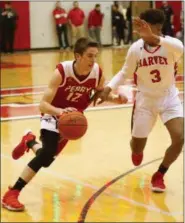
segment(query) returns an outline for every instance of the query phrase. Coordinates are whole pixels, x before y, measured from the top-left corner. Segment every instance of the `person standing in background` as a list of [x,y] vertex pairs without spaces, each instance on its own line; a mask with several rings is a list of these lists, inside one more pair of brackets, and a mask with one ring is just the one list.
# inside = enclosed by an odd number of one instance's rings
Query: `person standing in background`
[[118,6],[114,5],[112,7],[112,24],[113,30],[117,31],[116,32],[117,40],[117,45],[119,46],[121,45],[121,41],[122,39],[124,44],[124,37],[125,21],[123,15],[120,11],[119,12]]
[[128,33],[126,41],[126,44],[130,44],[128,43],[132,42],[132,13],[130,5],[127,9],[126,14],[126,25],[128,29]]
[[68,16],[69,22],[71,26],[72,36],[72,47],[73,47],[75,42],[76,42],[78,38],[84,37],[84,23],[85,15],[83,10],[79,8],[79,4],[78,1],[74,1],[76,2],[73,2],[73,9],[70,10]]
[[14,49],[13,50],[14,41],[16,26],[16,21],[18,17],[16,12],[12,7],[11,3],[10,2],[6,2],[5,5],[5,7],[1,13],[2,19],[2,28],[1,26],[2,32],[2,51],[5,53],[13,53]]
[[[67,22],[68,22],[67,18],[67,14],[64,8],[62,8],[59,1],[57,1],[56,4],[56,6],[54,10],[53,11],[53,15],[55,19],[57,34],[60,48],[63,49],[65,49],[69,47],[68,39],[67,34]],[[62,38],[63,37],[65,38]]]
[[98,42],[101,47],[101,32],[102,24],[104,15],[105,14],[101,13],[101,9],[100,4],[96,4],[94,9],[89,13],[88,21],[88,25],[89,35],[92,39]]
[[163,27],[162,32],[164,35],[168,35],[173,37],[174,35],[174,30],[173,32],[174,27],[173,22],[174,24],[174,14],[172,8],[168,3],[167,1],[163,1],[162,4],[163,4],[161,8],[160,9],[164,12],[165,16],[165,21]]
[[0,52],[2,49],[1,50],[2,46],[2,30],[3,20],[2,11],[3,13],[3,8],[0,7]]

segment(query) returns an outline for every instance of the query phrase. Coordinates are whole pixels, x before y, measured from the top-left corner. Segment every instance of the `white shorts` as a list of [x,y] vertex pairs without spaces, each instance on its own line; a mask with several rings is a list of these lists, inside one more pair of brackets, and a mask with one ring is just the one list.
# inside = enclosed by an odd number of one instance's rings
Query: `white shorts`
[[165,123],[170,120],[174,118],[181,117],[183,117],[183,107],[180,100],[179,96],[175,94],[169,94],[159,98],[153,98],[149,96],[147,96],[140,92],[138,92],[136,96],[136,101],[135,105],[133,109],[133,114],[132,121],[133,125],[132,132],[132,136],[138,138],[147,138],[149,134],[154,126],[158,116],[159,115],[163,123]]
[[44,114],[41,118],[41,129],[44,129],[58,133],[59,133],[59,131],[57,125],[58,120],[57,119],[55,116],[47,115],[49,114]]

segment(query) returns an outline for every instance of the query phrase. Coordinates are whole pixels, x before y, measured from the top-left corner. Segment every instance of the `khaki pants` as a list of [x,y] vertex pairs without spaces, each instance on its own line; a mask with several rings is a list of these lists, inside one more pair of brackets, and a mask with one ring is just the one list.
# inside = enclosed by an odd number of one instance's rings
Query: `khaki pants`
[[73,47],[74,45],[77,40],[78,39],[82,37],[84,37],[84,25],[78,26],[76,26],[72,25],[72,31],[71,29],[72,33],[72,43]]

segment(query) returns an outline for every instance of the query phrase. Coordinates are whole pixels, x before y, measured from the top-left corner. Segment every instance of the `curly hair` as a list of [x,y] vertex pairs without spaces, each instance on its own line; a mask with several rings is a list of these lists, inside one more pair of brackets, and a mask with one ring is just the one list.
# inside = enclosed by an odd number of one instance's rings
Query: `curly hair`
[[149,9],[140,14],[140,19],[144,20],[148,23],[149,23],[153,25],[158,24],[162,24],[162,26],[165,20],[165,16],[163,11],[159,9]]

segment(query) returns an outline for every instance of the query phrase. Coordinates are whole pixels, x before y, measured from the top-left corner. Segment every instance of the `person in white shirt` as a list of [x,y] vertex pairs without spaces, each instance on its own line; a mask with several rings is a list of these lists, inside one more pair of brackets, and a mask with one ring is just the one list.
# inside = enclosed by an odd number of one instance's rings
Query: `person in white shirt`
[[111,91],[123,83],[126,78],[134,78],[137,85],[138,90],[135,101],[132,118],[132,138],[130,143],[132,151],[132,160],[134,165],[136,166],[140,165],[143,159],[143,151],[147,142],[147,138],[153,127],[159,114],[170,135],[171,139],[171,144],[166,151],[164,158],[157,171],[153,175],[151,181],[152,191],[162,192],[165,191],[164,176],[170,166],[177,158],[181,152],[184,143],[183,122],[184,124],[183,113],[183,108],[178,95],[178,91],[175,85],[175,78],[177,63],[183,53],[183,45],[181,41],[175,38],[168,36],[162,36],[161,30],[165,19],[164,14],[161,10],[153,9],[148,9],[140,15],[140,18],[134,18],[135,31],[140,35],[141,39],[133,43],[128,51],[125,62],[122,69],[119,71],[97,96],[95,99],[94,104],[99,100],[98,104],[105,101]]

